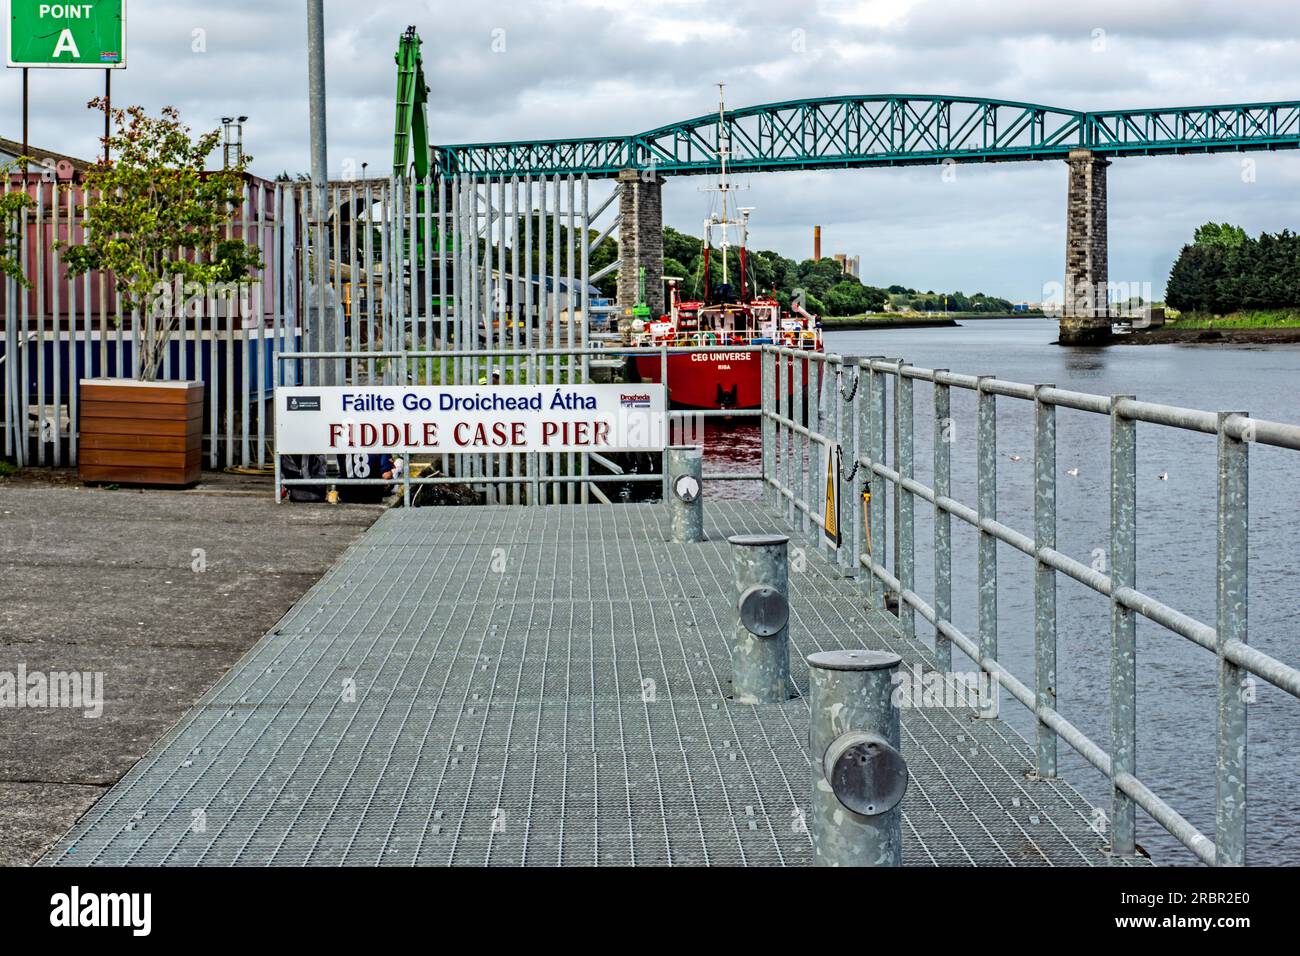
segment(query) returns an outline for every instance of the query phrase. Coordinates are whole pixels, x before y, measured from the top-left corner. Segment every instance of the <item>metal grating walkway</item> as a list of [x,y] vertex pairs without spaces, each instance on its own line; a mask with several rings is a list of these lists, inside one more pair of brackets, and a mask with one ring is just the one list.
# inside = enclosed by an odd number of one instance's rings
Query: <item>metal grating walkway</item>
[[[706,509],[707,544],[668,544],[665,513],[659,505],[433,508],[389,511],[239,664],[47,854],[43,863],[124,865],[481,864],[519,865],[808,864],[811,848],[798,811],[808,790],[806,668],[793,659],[818,649],[866,645],[928,662],[929,651],[899,634],[890,616],[864,610],[855,586],[811,552],[804,573],[792,573],[792,666],[799,695],[783,705],[758,708],[729,701],[727,634],[732,622],[728,534],[778,530],[783,523],[754,503],[710,501]],[[1104,838],[1091,829],[1092,808],[1066,783],[1030,781],[1031,751],[1009,725],[962,710],[914,709],[903,711],[903,748],[912,777],[904,805],[904,853],[909,864],[992,865],[1105,865]]]

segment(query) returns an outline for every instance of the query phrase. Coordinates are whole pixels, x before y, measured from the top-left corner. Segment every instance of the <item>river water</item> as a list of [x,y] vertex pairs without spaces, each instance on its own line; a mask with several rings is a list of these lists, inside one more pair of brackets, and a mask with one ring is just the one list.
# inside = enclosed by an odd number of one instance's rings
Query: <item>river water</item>
[[[970,320],[958,328],[850,331],[827,334],[827,349],[841,354],[898,356],[916,365],[1110,395],[1131,393],[1141,399],[1202,409],[1246,411],[1258,418],[1300,422],[1300,346],[1255,347],[1162,345],[1077,349],[1055,347],[1056,323],[1048,319]],[[1214,437],[1144,424],[1138,426],[1138,588],[1209,625],[1215,621],[1216,541],[1216,466]],[[1216,660],[1212,653],[1139,617],[1138,626],[1138,777],[1212,839],[1215,803]],[[1294,666],[1300,659],[1300,512],[1300,453],[1253,445],[1250,468],[1250,643]],[[1300,700],[1258,681],[1249,708],[1249,862],[1300,865]],[[1109,559],[1108,420],[1102,415],[1058,409],[1058,548],[1085,563]],[[1058,574],[1058,706],[1062,713],[1105,749],[1109,749],[1109,604],[1107,599]],[[999,520],[1032,535],[1032,404],[998,398]],[[1033,562],[1016,550],[999,545],[999,659],[1026,684],[1033,685]],[[953,520],[954,621],[967,635],[976,633],[976,534],[961,521]],[[975,504],[974,396],[953,388],[953,493],[966,504]],[[756,424],[710,429],[708,470],[757,470],[760,446]],[[1109,816],[1109,791],[1103,777],[1062,743],[1060,773]],[[1139,843],[1161,864],[1195,864],[1191,853],[1138,810]],[[931,484],[931,386],[918,382],[915,388],[917,480]],[[917,593],[932,596],[931,508],[917,502]],[[1003,693],[1001,715],[1030,740],[1034,724],[1017,700]],[[715,485],[710,494],[757,497],[758,485]],[[955,652],[954,669],[970,669],[969,661]],[[928,641],[931,630],[921,621],[917,631]]]

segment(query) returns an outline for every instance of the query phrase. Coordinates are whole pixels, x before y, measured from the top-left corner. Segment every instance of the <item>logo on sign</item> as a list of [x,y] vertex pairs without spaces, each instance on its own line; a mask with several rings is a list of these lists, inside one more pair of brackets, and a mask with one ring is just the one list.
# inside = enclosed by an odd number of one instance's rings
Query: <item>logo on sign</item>
[[644,393],[634,394],[624,394],[620,393],[620,403],[622,407],[635,408],[650,408],[651,403],[649,395]]
[[287,400],[287,410],[292,411],[321,411],[321,398],[318,396],[289,396]]

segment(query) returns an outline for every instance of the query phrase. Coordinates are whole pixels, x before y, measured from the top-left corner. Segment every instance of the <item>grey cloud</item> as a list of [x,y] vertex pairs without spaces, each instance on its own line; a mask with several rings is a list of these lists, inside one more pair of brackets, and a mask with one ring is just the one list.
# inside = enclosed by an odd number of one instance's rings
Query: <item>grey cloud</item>
[[[1105,0],[1075,7],[1024,0],[925,0],[911,4],[839,2],[728,2],[676,3],[558,0],[539,2],[418,3],[378,0],[362,5],[326,3],[331,168],[337,174],[346,159],[381,173],[391,160],[396,40],[409,22],[420,29],[431,93],[430,119],[435,143],[631,133],[711,111],[720,80],[734,106],[841,93],[931,92],[1025,100],[1079,109],[1294,98],[1300,90],[1300,50],[1292,4]],[[868,281],[956,287],[1031,299],[1063,270],[1064,170],[1056,164],[961,167],[956,184],[941,184],[936,168],[754,176],[755,242],[797,258],[811,253],[811,224],[822,221],[832,250],[860,254]],[[247,141],[260,174],[306,170],[308,163],[303,9],[300,2],[138,0],[132,5],[130,68],[114,77],[115,100],[155,108],[173,102],[195,127],[214,127],[223,114],[248,114]],[[1126,160],[1111,167],[1111,272],[1151,275],[1162,284],[1169,262],[1197,223],[1209,218],[1236,220],[1252,232],[1296,225],[1298,153],[1259,156],[1257,182],[1241,184],[1237,156]],[[83,104],[102,89],[102,74],[35,71],[33,78],[33,142],[70,153],[93,156],[99,128]],[[671,181],[665,198],[668,221],[693,234],[706,212],[699,179]],[[12,70],[0,74],[0,136],[19,133],[19,76]],[[191,52],[195,29],[206,30],[207,53]],[[1092,51],[1093,29],[1106,30],[1106,50]],[[505,30],[505,53],[491,50],[495,29]],[[794,30],[803,31],[804,53],[793,49]]]

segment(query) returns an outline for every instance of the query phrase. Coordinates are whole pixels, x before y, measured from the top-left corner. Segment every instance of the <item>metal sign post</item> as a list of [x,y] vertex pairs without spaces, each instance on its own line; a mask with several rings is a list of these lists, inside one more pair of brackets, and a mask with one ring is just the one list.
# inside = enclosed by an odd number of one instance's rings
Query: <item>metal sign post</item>
[[[109,161],[109,138],[111,134],[111,72],[127,66],[126,0],[97,0],[93,3],[80,2],[54,3],[35,0],[11,0],[7,67],[23,69],[23,155],[28,155],[29,69],[103,69],[105,73],[105,100],[104,163]],[[25,183],[28,163],[23,163]]]
[[28,164],[26,158],[29,151],[29,71],[25,66],[22,70],[22,167],[24,190],[28,181]]
[[112,73],[111,69],[105,69],[105,96],[104,119],[104,164],[108,166],[110,159],[110,148],[111,126],[112,106],[111,81]]

